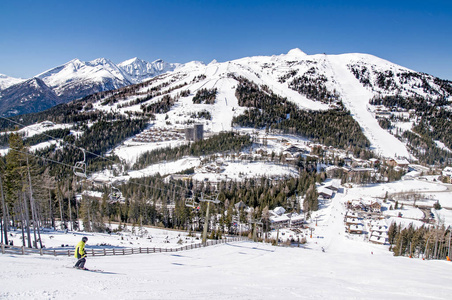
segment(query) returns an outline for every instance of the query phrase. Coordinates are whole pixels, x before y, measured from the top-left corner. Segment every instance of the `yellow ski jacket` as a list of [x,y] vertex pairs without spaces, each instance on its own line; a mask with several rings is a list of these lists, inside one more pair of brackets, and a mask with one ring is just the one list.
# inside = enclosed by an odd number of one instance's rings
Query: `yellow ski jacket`
[[86,257],[85,246],[85,242],[81,241],[76,245],[75,251],[75,255],[74,253],[75,258],[81,259],[80,258]]

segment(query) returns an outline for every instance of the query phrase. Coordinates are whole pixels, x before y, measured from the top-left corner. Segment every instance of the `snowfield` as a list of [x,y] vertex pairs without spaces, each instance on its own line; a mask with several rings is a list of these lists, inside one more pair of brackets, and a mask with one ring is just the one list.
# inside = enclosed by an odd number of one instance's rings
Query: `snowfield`
[[1,288],[0,297],[4,299],[112,299],[206,299],[361,299],[450,299],[452,288],[450,284],[450,262],[440,261],[426,261],[392,256],[386,248],[343,239],[341,247],[334,251],[321,252],[307,249],[275,247],[259,243],[239,242],[180,252],[107,257],[88,257],[86,266],[95,269],[103,269],[104,273],[95,273],[72,269],[75,258],[1,255],[0,260],[3,269],[0,275]]

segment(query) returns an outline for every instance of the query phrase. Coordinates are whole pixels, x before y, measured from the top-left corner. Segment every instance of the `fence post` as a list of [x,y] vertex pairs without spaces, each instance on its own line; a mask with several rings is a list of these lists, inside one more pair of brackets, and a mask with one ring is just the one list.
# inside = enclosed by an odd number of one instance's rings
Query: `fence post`
[[117,255],[115,253],[115,248],[113,248],[113,255]]
[[70,254],[70,250],[68,250],[68,257],[72,256]]
[[123,247],[122,251],[122,255],[125,255],[125,249]]
[[56,250],[54,248],[54,252],[53,250],[54,254],[54,256],[58,256],[56,254]]
[[95,256],[94,249],[92,249],[92,256]]
[[104,256],[106,256],[106,248],[102,249],[104,250]]
[[42,256],[43,255],[43,251],[41,247],[40,249],[40,255]]
[[5,254],[5,245],[3,244],[1,244],[2,254]]

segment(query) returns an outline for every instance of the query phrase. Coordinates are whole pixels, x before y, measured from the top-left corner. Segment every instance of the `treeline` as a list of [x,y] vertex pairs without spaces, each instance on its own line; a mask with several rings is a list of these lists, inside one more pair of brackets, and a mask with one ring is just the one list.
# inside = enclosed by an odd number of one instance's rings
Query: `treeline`
[[[451,153],[449,151],[439,148],[435,141],[441,141],[447,148],[452,149],[452,113],[449,109],[450,101],[443,97],[432,98],[414,97],[405,97],[398,95],[375,98],[369,101],[371,105],[382,105],[386,107],[390,110],[398,111],[399,109],[412,110],[414,115],[417,119],[417,121],[410,131],[404,131],[401,137],[408,142],[408,146],[412,154],[419,159],[420,163],[425,163],[430,165],[437,164],[450,164]],[[379,120],[380,127],[387,129],[393,126],[390,121]]]
[[217,91],[217,89],[215,88],[209,89],[205,88],[201,88],[203,89],[198,90],[196,94],[193,98],[192,100],[194,104],[214,104],[216,99]]
[[440,227],[423,226],[416,229],[412,224],[403,229],[401,224],[392,223],[388,230],[388,240],[391,245],[390,250],[397,256],[421,257],[427,259],[446,259],[450,254],[451,227],[445,228],[444,225]]
[[86,163],[88,167],[88,172],[93,172],[98,171],[110,166],[115,162],[119,162],[119,159],[113,155],[109,155],[108,160],[90,154],[93,153],[100,156],[104,156],[107,152],[128,138],[135,135],[145,129],[148,125],[148,120],[144,119],[124,119],[126,120],[110,121],[102,120],[89,127],[84,125],[79,128],[84,132],[78,137],[71,134],[63,137],[62,148],[56,145],[52,145],[46,148],[34,151],[36,156],[59,162],[62,164],[49,163],[45,160],[37,160],[40,166],[48,168],[51,176],[55,176],[59,180],[72,177],[72,171],[68,166],[73,166],[78,161],[83,161],[84,157],[82,149],[86,150]]
[[410,131],[403,132],[402,137],[407,140],[409,149],[412,154],[422,163],[430,165],[438,164],[445,165],[443,164],[449,165],[451,160],[452,155],[449,151],[439,148],[430,136],[416,133],[415,128],[413,128],[414,133]]
[[395,110],[402,109],[409,110],[413,109],[416,110],[416,113],[419,114],[425,113],[430,114],[438,107],[443,106],[451,104],[447,99],[442,97],[432,98],[426,98],[418,96],[412,97],[407,97],[399,95],[395,95],[393,96],[375,97],[370,100],[368,104],[375,105],[383,105],[391,110]]
[[[264,229],[268,230],[270,224],[268,211],[278,206],[284,206],[289,211],[299,211],[303,206],[309,218],[310,212],[318,209],[318,196],[315,190],[315,183],[324,180],[325,174],[302,172],[299,178],[273,180],[269,178],[247,179],[240,181],[230,181],[213,184],[206,182],[195,182],[191,180],[171,182],[166,182],[159,176],[136,179],[121,186],[122,195],[127,199],[125,203],[111,202],[105,197],[100,206],[99,217],[105,218],[112,221],[161,226],[169,228],[188,229],[194,225],[195,229],[201,229],[206,208],[204,201],[199,203],[200,207],[199,211],[185,205],[185,201],[188,197],[198,203],[202,192],[205,197],[217,197],[221,204],[209,206],[213,224],[219,223],[222,231],[228,228],[232,231],[233,217],[239,215],[241,222],[248,222],[251,218],[265,221]],[[235,205],[241,202],[252,209],[248,215],[243,208],[237,210]],[[306,195],[304,202],[300,204],[300,200],[302,195]],[[169,205],[174,205],[174,210],[170,211]]]
[[202,110],[202,111],[195,112],[190,115],[190,118],[200,118],[208,120],[211,120],[212,118],[211,114],[210,112],[206,110]]
[[314,77],[309,77],[305,75],[296,77],[290,82],[288,86],[292,89],[305,96],[309,99],[319,101],[326,103],[339,100],[339,95],[335,91],[331,92],[326,88],[325,83],[327,82],[327,78],[323,75],[319,75]]
[[349,113],[343,110],[313,111],[305,111],[301,110],[294,104],[269,91],[267,86],[259,86],[242,77],[236,78],[239,82],[236,91],[236,96],[239,101],[240,106],[250,107],[244,114],[233,118],[233,123],[246,127],[263,128],[270,130],[277,130],[284,133],[301,135],[327,146],[332,146],[340,148],[352,148],[356,147],[367,148],[370,144],[358,124]]
[[239,152],[244,148],[250,146],[252,143],[248,135],[242,135],[232,132],[223,132],[206,139],[195,142],[188,145],[184,145],[174,148],[166,148],[149,151],[142,154],[137,160],[132,169],[141,169],[151,164],[157,163],[166,160],[170,161],[179,159],[185,156],[198,156],[207,155],[215,153],[234,152]]
[[52,202],[48,189],[54,188],[55,181],[49,176],[48,172],[43,172],[43,168],[38,166],[34,157],[27,155],[28,150],[24,145],[20,136],[16,134],[10,134],[10,145],[11,150],[5,156],[0,158],[0,190],[1,210],[2,214],[1,225],[2,230],[1,239],[2,243],[8,244],[8,231],[10,226],[18,228],[22,231],[22,245],[30,247],[42,247],[40,236],[40,230],[44,225],[44,215],[50,218],[50,206]]

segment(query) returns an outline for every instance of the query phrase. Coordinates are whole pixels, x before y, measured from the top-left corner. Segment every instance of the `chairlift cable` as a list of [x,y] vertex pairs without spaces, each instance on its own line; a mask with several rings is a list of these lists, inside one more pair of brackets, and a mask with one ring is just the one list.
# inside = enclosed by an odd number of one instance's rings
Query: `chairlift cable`
[[[63,142],[64,145],[68,145],[75,148],[79,149],[85,152],[95,156],[106,160],[114,164],[116,164],[116,162],[108,158],[86,150],[80,147],[64,141]],[[15,121],[3,116],[0,116],[0,118],[4,119],[13,123],[17,125],[19,125],[25,128],[27,126],[19,122]],[[58,139],[54,137],[43,132],[41,132],[36,129],[30,128],[30,129],[40,133],[56,141],[58,141]],[[175,184],[173,183],[169,183],[174,186],[185,190],[186,188]],[[145,175],[147,175],[146,173],[140,170],[135,170]],[[71,166],[72,169],[75,166]]]

